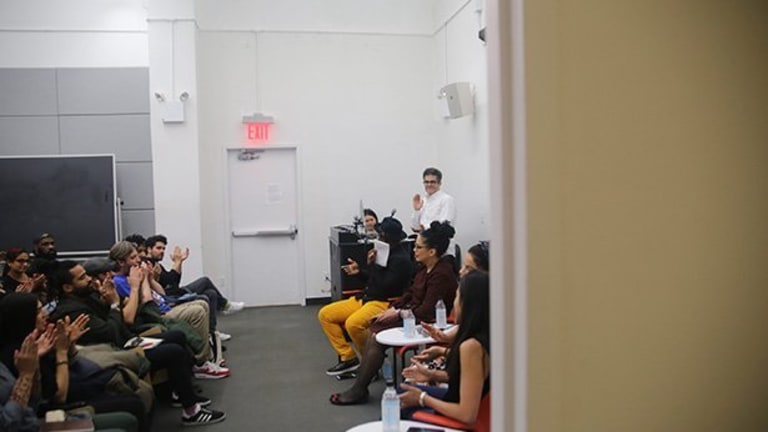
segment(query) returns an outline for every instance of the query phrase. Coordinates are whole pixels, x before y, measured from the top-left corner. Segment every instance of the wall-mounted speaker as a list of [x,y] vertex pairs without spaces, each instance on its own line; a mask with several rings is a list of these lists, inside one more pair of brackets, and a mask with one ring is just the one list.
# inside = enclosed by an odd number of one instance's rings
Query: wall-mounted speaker
[[467,82],[457,82],[444,86],[440,91],[440,97],[444,99],[448,108],[449,118],[457,118],[473,114],[474,112],[474,106],[473,91],[471,83]]

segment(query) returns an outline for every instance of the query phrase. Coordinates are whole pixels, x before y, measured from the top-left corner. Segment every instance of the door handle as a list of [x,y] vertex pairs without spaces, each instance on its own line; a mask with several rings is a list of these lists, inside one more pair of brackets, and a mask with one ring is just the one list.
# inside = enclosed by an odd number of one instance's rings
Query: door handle
[[265,237],[288,236],[293,240],[295,239],[298,232],[298,228],[295,224],[291,224],[287,229],[268,229],[246,230],[232,230],[232,237]]

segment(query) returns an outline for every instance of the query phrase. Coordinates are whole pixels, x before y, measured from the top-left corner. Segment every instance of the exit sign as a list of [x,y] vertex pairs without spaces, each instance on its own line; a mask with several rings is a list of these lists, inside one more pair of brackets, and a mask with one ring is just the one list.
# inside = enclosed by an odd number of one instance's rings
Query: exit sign
[[243,116],[242,121],[246,126],[246,140],[251,143],[260,144],[265,143],[269,140],[270,128],[274,121],[274,117],[268,116],[261,113],[254,113],[253,115]]

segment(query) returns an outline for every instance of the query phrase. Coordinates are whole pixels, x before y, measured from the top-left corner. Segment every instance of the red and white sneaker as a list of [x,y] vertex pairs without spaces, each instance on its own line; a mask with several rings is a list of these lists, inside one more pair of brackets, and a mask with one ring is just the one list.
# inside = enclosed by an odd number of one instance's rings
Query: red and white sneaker
[[228,363],[227,364],[227,360],[223,358],[221,358],[215,363],[221,368],[226,368]]
[[193,371],[195,377],[199,379],[219,379],[228,377],[230,374],[230,370],[224,367],[218,366],[212,362],[208,361],[203,364],[199,366],[194,366]]

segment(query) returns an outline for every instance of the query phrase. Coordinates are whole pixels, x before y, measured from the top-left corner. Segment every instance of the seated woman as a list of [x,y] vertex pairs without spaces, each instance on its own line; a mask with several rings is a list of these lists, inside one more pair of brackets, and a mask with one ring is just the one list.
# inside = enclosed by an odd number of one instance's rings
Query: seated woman
[[[472,271],[479,270],[487,273],[489,270],[489,241],[481,241],[470,248],[464,256],[464,260],[463,265],[459,272],[460,277],[463,277]],[[458,330],[458,326],[454,326],[445,331],[427,323],[421,323],[424,329],[438,344],[448,344],[452,343]],[[420,361],[429,361],[440,355],[443,351],[443,347],[435,346],[430,349],[424,350],[418,355],[413,358]]]
[[[390,308],[373,318],[370,329],[374,332],[403,325],[400,316],[400,309],[411,309],[417,321],[433,321],[435,317],[435,305],[440,298],[448,305],[452,305],[457,283],[453,268],[454,256],[444,255],[455,232],[453,228],[447,223],[433,222],[428,229],[419,234],[416,240],[414,249],[415,259],[420,265],[412,284],[402,298],[392,303]],[[383,363],[386,347],[378,343],[372,335],[368,339],[356,380],[352,388],[342,393],[331,394],[330,402],[337,405],[349,405],[367,402],[369,384]]]
[[9,248],[6,254],[6,264],[3,269],[2,276],[0,283],[6,293],[15,292],[23,292],[27,293],[40,291],[44,287],[45,279],[43,275],[28,276],[27,271],[29,266],[30,260],[29,254],[24,250],[20,248]]
[[377,214],[373,210],[369,208],[365,208],[363,211],[363,224],[366,236],[371,239],[375,239],[378,238],[378,234],[377,225],[379,224],[379,220]]
[[114,396],[106,393],[105,387],[114,372],[101,370],[98,366],[73,356],[76,352],[75,343],[86,332],[87,318],[81,315],[74,321],[60,320],[54,324],[48,324],[47,313],[34,295],[23,293],[13,293],[6,296],[0,303],[0,360],[12,375],[21,377],[22,371],[16,368],[16,354],[32,334],[38,349],[39,363],[38,367],[41,385],[41,399],[35,402],[45,402],[52,406],[75,402],[84,402],[93,407],[97,413],[126,412],[137,418],[144,431],[149,429],[142,402],[139,398],[133,395]]
[[[14,364],[18,374],[18,380],[4,364],[0,361],[0,430],[6,432],[38,432],[41,427],[41,421],[37,417],[35,407],[36,398],[33,393],[35,378],[39,371],[38,344],[36,340],[38,336],[36,331],[27,336],[19,349],[14,353]],[[136,418],[130,414],[125,412],[96,414],[93,418],[94,430],[98,431],[121,432],[136,432],[138,426]]]
[[412,269],[409,254],[400,243],[406,235],[402,228],[402,224],[395,218],[387,217],[377,226],[380,240],[389,244],[390,254],[385,266],[375,265],[376,250],[372,249],[368,254],[369,270],[360,270],[358,263],[350,258],[348,265],[342,267],[348,275],[359,275],[367,284],[362,294],[332,303],[321,308],[318,314],[318,318],[326,336],[339,357],[339,363],[326,371],[327,375],[335,376],[357,369],[360,364],[356,352],[344,336],[345,328],[359,352],[363,351],[368,334],[368,327],[371,319],[389,307],[389,298],[401,296],[408,284]]
[[[455,298],[454,313],[459,324],[458,334],[448,350],[447,374],[440,374],[432,378],[442,377],[448,383],[448,387],[442,397],[437,397],[438,392],[431,392],[426,389],[406,384],[400,385],[404,391],[400,396],[402,408],[419,407],[432,410],[446,416],[468,424],[474,424],[478,416],[481,400],[490,390],[489,303],[489,277],[487,273],[474,270],[462,279],[459,290]],[[402,413],[405,419],[415,411],[406,409]]]

